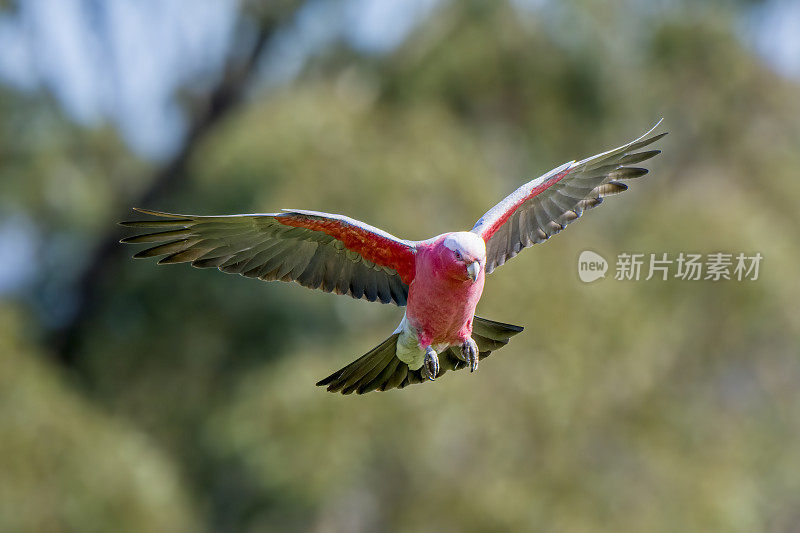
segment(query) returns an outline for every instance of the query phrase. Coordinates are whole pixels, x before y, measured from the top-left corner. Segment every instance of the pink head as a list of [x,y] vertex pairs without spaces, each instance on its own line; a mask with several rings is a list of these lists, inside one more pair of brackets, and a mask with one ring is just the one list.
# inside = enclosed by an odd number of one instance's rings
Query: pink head
[[485,243],[479,235],[469,232],[455,232],[447,235],[441,242],[437,243],[436,250],[439,259],[440,266],[450,277],[459,281],[467,281],[476,282],[482,274],[485,265],[486,253]]

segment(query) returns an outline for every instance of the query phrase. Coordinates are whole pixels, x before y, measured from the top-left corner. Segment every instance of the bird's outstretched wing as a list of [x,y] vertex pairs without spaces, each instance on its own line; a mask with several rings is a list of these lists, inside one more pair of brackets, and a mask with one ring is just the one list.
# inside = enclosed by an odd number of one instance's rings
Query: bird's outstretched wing
[[620,181],[640,177],[648,173],[647,169],[631,166],[658,155],[661,150],[638,151],[663,137],[666,133],[647,137],[661,124],[660,120],[652,129],[637,139],[617,148],[577,162],[566,163],[521,186],[481,217],[471,231],[482,236],[487,246],[486,272],[490,273],[524,248],[546,240],[563,229],[568,224],[581,216],[584,210],[597,206],[602,202],[604,197],[625,191],[629,187]]
[[148,228],[148,233],[122,239],[122,243],[161,243],[134,254],[135,258],[164,256],[157,263],[164,264],[188,262],[199,268],[217,268],[221,271],[266,280],[294,281],[306,287],[385,303],[406,304],[409,284],[414,276],[414,243],[395,237],[381,230],[347,217],[311,211],[289,210],[279,213],[218,216],[183,215],[136,209],[159,219],[122,222],[123,227]]

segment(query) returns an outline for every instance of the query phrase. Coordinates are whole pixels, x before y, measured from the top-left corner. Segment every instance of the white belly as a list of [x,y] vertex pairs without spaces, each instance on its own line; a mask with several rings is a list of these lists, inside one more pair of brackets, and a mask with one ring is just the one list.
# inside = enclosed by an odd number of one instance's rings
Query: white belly
[[[409,322],[404,314],[403,318],[400,324],[394,332],[400,334],[398,338],[396,352],[397,357],[403,362],[407,364],[411,370],[417,370],[422,367],[426,353],[425,349],[419,343],[417,332]],[[449,343],[432,345],[432,348],[438,353],[449,347]]]

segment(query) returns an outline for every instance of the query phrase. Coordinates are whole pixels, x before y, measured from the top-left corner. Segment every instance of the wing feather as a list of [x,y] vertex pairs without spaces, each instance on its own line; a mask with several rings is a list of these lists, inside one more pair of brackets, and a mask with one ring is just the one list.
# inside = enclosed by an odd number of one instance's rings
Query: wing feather
[[285,211],[281,213],[215,216],[183,215],[136,209],[157,219],[122,222],[124,226],[151,230],[146,233],[121,239],[123,243],[153,245],[135,254],[136,258],[161,257],[158,264],[189,263],[198,268],[216,268],[227,273],[235,273],[268,281],[276,280],[293,281],[307,287],[369,300],[406,305],[409,283],[413,280],[415,246],[413,242],[399,239],[381,230],[347,217],[311,211]]
[[482,236],[487,246],[486,272],[489,273],[525,248],[544,241],[563,230],[571,222],[581,217],[585,210],[595,207],[606,197],[624,192],[629,187],[620,181],[636,179],[648,173],[648,169],[630,166],[647,160],[659,154],[660,150],[637,151],[663,138],[666,133],[649,136],[661,122],[660,120],[652,129],[634,141],[609,151],[575,162],[566,163],[523,185],[486,213],[471,230]]

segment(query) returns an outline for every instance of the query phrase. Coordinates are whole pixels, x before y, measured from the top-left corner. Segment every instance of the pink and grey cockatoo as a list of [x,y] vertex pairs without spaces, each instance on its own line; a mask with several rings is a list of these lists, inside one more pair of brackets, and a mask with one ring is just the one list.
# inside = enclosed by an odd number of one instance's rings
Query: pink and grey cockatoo
[[403,387],[441,376],[446,371],[468,367],[475,372],[480,360],[505,344],[524,328],[480,318],[474,312],[484,289],[485,276],[523,249],[552,237],[588,209],[599,205],[605,197],[627,190],[624,180],[641,177],[649,171],[633,166],[658,154],[659,150],[639,151],[667,134],[649,136],[657,126],[628,144],[577,162],[568,162],[523,185],[482,216],[470,231],[449,232],[421,241],[405,240],[346,216],[303,210],[284,210],[280,213],[213,216],[183,215],[136,209],[159,219],[123,222],[124,226],[153,229],[148,233],[123,239],[123,243],[163,243],[136,253],[135,258],[163,256],[157,264],[190,262],[194,267],[209,267],[267,281],[293,281],[309,288],[406,307],[402,321],[390,337],[358,359],[317,383],[332,392],[359,393]]

